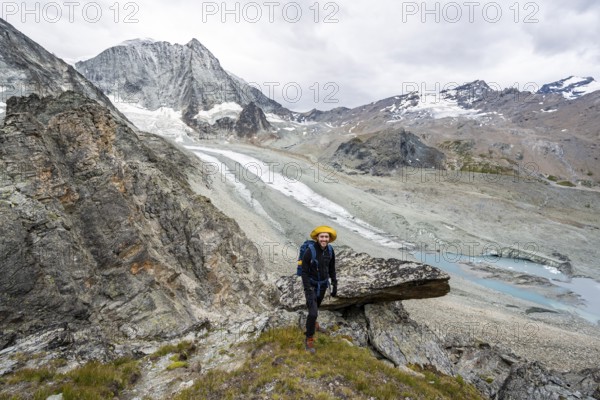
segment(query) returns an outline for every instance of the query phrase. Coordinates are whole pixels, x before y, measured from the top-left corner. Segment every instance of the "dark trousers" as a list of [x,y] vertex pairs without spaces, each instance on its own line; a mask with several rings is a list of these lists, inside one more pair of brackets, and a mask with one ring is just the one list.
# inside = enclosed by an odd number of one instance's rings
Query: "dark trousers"
[[316,326],[316,322],[318,314],[318,308],[321,304],[325,296],[326,288],[321,287],[321,292],[317,298],[316,293],[316,288],[313,288],[313,291],[309,292],[305,292],[306,302],[308,310],[308,314],[306,322],[306,336],[311,337],[315,334]]

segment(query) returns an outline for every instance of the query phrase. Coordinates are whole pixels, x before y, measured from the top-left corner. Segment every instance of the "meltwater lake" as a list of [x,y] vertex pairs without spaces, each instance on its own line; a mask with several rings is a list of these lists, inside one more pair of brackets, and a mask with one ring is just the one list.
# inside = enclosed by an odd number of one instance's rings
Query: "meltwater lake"
[[[418,261],[435,266],[451,274],[455,275],[484,287],[508,294],[514,297],[532,302],[544,307],[558,311],[564,311],[574,313],[594,324],[600,324],[600,283],[592,279],[580,277],[571,278],[555,268],[527,260],[492,256],[470,256],[455,254],[443,254],[428,252],[414,252],[413,255]],[[472,264],[484,264],[495,269],[534,276],[548,279],[555,287],[556,293],[563,293],[572,292],[581,299],[580,304],[574,305],[554,299],[499,279],[484,277],[473,268],[465,264],[466,261]]]

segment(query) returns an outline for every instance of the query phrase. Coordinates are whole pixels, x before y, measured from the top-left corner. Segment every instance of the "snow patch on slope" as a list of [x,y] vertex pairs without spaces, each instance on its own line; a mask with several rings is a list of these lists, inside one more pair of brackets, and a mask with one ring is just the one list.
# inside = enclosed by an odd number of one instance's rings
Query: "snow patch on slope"
[[216,121],[222,118],[228,117],[237,120],[243,108],[238,104],[234,102],[226,102],[214,106],[209,110],[200,110],[194,118],[208,123],[209,125],[213,125]]
[[447,94],[437,93],[419,95],[416,91],[394,103],[390,106],[383,108],[381,112],[389,112],[392,116],[392,120],[402,120],[404,115],[410,114],[414,116],[415,114],[419,117],[429,117],[435,119],[465,117],[472,118],[481,117],[480,110],[472,109],[465,109],[458,104],[458,101],[452,98],[453,92],[448,92]]
[[562,94],[564,98],[572,100],[593,92],[600,90],[600,82],[595,81],[592,77],[580,77],[573,76],[548,84],[542,86],[542,88],[537,92],[543,94],[554,93],[558,93]]
[[335,223],[359,234],[367,239],[386,247],[397,248],[405,247],[409,244],[400,241],[386,233],[362,220],[356,218],[343,207],[318,194],[305,184],[297,180],[291,179],[273,171],[273,166],[255,158],[239,153],[227,150],[216,149],[202,146],[185,146],[192,151],[196,151],[212,153],[224,156],[238,163],[243,167],[252,166],[246,170],[255,175],[272,189],[292,198],[308,208],[332,219]]
[[141,130],[159,135],[179,142],[190,141],[188,134],[194,131],[181,120],[182,116],[180,112],[168,107],[161,107],[155,111],[151,111],[137,104],[115,101],[114,96],[111,100],[117,109],[120,111]]
[[[574,92],[574,96],[579,97],[600,90],[600,82],[596,81],[593,81],[588,84],[584,86],[577,88]],[[566,95],[566,93],[563,94]]]
[[455,118],[461,116],[473,117],[479,115],[479,110],[465,109],[459,106],[458,102],[442,96],[438,93],[433,95],[429,95],[421,96],[417,105],[411,109],[411,111],[420,112],[424,112],[430,114],[432,118],[436,119],[447,118]]
[[268,122],[273,123],[284,123],[286,122],[277,115],[272,113],[265,113],[266,118]]
[[[232,184],[236,193],[246,202],[251,209],[268,220],[273,226],[281,232],[285,232],[284,231],[280,224],[271,218],[264,209],[260,202],[253,197],[251,192],[241,180],[235,179],[227,179],[226,181]],[[217,158],[195,150],[192,152],[204,162],[208,163],[216,167],[217,170],[221,169],[223,176],[235,176],[235,172],[227,167],[224,163],[220,162]]]

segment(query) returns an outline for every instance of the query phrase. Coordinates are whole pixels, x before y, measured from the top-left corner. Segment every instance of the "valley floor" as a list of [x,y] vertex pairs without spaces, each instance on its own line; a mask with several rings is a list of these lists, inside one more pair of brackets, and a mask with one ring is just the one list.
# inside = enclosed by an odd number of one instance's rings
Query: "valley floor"
[[[600,192],[555,187],[524,177],[472,174],[442,174],[433,170],[406,169],[392,178],[342,174],[314,159],[277,150],[220,142],[204,142],[198,147],[187,147],[205,162],[205,171],[211,175],[211,184],[207,186],[197,179],[194,189],[207,197],[226,214],[237,221],[242,229],[261,251],[265,262],[265,273],[270,280],[294,273],[297,247],[315,226],[325,224],[334,226],[338,231],[337,246],[348,246],[376,257],[415,259],[414,250],[431,251],[445,257],[455,253],[475,255],[506,247],[525,250],[553,260],[570,260],[574,276],[586,276],[600,282],[597,245],[600,241]],[[443,298],[406,301],[405,306],[412,318],[442,335],[452,330],[468,331],[481,340],[511,348],[517,355],[542,362],[549,367],[560,370],[595,367],[600,356],[600,326],[564,310],[556,310],[483,287],[451,273],[451,293]],[[301,189],[294,185],[276,191],[278,173],[289,183],[301,182],[309,195],[313,192],[335,203],[329,207],[323,199],[313,204],[302,204],[288,192]],[[555,290],[547,280],[533,281],[533,289],[573,304],[579,299]],[[351,216],[341,213],[333,220],[329,218],[331,207],[344,207]],[[231,154],[223,150],[251,157],[234,162]]]

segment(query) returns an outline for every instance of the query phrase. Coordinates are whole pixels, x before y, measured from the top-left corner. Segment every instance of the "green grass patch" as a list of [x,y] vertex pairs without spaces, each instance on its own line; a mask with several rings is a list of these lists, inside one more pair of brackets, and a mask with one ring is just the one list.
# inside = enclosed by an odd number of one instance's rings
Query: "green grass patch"
[[448,140],[450,141],[445,141],[439,144],[439,148],[452,151],[459,155],[465,156],[468,155],[473,148],[475,143],[473,140]]
[[53,371],[49,369],[45,368],[39,369],[23,369],[16,372],[15,374],[9,375],[4,380],[6,384],[11,385],[21,382],[42,383],[46,381],[51,380],[55,375]]
[[175,361],[171,363],[166,369],[170,371],[171,370],[177,369],[180,368],[186,368],[188,367],[188,363],[184,361]]
[[186,359],[189,354],[193,353],[196,349],[195,345],[191,342],[187,341],[183,341],[175,345],[167,345],[160,347],[157,351],[150,355],[150,360],[155,360],[159,358],[172,353],[176,353],[182,355]]
[[576,185],[569,181],[560,181],[556,183],[558,184],[557,185],[568,187],[575,187]]
[[546,178],[549,180],[554,182],[558,182],[559,180],[559,178],[555,176],[551,175],[550,175]]
[[[89,400],[112,399],[124,389],[134,383],[139,376],[139,369],[138,362],[128,358],[124,358],[105,364],[95,361],[90,362],[65,374],[58,374],[54,368],[28,369],[23,369],[3,377],[3,383],[0,388],[3,392],[0,396],[0,400],[17,400],[26,399],[43,400],[52,395],[62,393],[64,400]],[[19,393],[14,394],[10,387],[19,387],[14,391]],[[30,393],[24,396],[20,393]]]
[[177,395],[175,400],[208,399],[218,399],[256,398],[293,399],[301,398],[324,399],[349,398],[358,399],[394,399],[408,397],[415,399],[482,399],[475,388],[452,377],[429,371],[420,371],[425,375],[425,379],[406,374],[376,359],[367,349],[348,345],[340,338],[323,335],[317,335],[316,346],[317,352],[313,355],[304,350],[303,335],[296,327],[274,329],[264,333],[256,340],[247,345],[252,355],[242,368],[232,372],[211,370],[192,386]]
[[461,172],[476,173],[492,174],[501,175],[513,175],[514,173],[512,168],[495,165],[485,162],[475,162],[471,161],[464,164],[460,169]]

